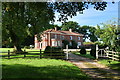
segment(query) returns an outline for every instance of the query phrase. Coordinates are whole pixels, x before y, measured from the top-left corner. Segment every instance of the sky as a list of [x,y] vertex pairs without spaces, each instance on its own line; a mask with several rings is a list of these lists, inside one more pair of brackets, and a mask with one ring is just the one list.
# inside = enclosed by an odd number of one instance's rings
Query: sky
[[[100,25],[100,23],[106,22],[113,19],[114,18],[118,18],[118,2],[117,2],[114,4],[113,4],[110,2],[108,2],[106,9],[103,11],[96,10],[91,6],[87,9],[83,11],[83,14],[77,14],[77,16],[75,16],[72,18],[68,18],[68,21],[73,21],[77,22],[80,26],[87,25],[92,26],[96,26],[97,24]],[[59,19],[57,18],[58,14],[57,11],[55,14],[56,18],[54,24],[56,24],[60,26],[61,26],[62,23],[57,21]]]

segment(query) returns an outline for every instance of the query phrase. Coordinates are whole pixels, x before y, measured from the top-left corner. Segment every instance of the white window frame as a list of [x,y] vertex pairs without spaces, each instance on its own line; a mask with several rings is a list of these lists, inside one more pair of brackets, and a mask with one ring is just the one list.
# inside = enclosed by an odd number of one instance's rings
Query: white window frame
[[52,41],[52,46],[55,46],[55,41]]
[[55,39],[57,39],[57,35],[55,33]]
[[78,42],[78,46],[81,46],[81,42]]
[[62,36],[62,40],[64,40],[64,38],[66,37]]
[[72,36],[70,36],[70,40],[72,40]]
[[78,40],[80,40],[80,37],[78,37]]
[[72,42],[69,42],[69,45],[72,46]]

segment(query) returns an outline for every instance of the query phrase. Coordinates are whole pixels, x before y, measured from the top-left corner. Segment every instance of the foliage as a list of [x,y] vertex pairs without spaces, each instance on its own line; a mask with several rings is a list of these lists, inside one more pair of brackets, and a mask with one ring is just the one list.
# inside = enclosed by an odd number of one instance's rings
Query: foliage
[[62,22],[66,21],[68,19],[68,15],[70,17],[76,16],[77,14],[77,12],[83,13],[83,10],[87,9],[89,4],[95,6],[93,7],[97,10],[101,10],[101,11],[105,10],[105,7],[107,7],[107,2],[74,2],[53,2],[55,3],[49,2],[16,2],[3,2],[2,5],[2,22],[3,22],[2,26],[3,26],[2,30],[3,42],[6,41],[7,41],[13,44],[15,49],[18,51],[22,51],[21,48],[21,44],[25,38],[29,35],[33,36],[34,35],[42,32],[47,29],[51,25],[48,23],[53,23],[54,19],[54,14],[56,10],[59,14],[60,13],[58,20]]
[[70,30],[68,29],[72,29],[73,33],[74,32],[77,30],[75,29],[79,27],[79,26],[77,22],[70,21],[68,22],[63,23],[61,27],[63,29],[61,30],[68,31]]
[[[62,47],[53,47],[47,46],[45,49],[44,54],[49,54],[47,55],[43,55],[46,57],[57,59],[57,57],[56,57],[59,53],[59,55],[64,55],[65,57],[65,55],[62,49],[60,48]],[[61,56],[60,58],[59,56],[59,60],[61,58],[65,58]],[[53,56],[53,54],[54,54],[54,55]],[[57,55],[56,55],[56,54],[57,54]]]
[[[5,2],[3,3],[2,4],[2,15],[3,21],[2,19],[3,23],[2,26],[3,26],[2,30],[3,34],[3,41],[10,41],[14,46],[16,50],[21,51],[21,50],[20,46],[24,39],[29,35],[33,35],[43,31],[44,29],[45,31],[45,26],[48,26],[49,25],[49,21],[52,21],[54,16],[53,16],[54,14],[52,10],[48,7],[46,7],[47,5],[47,3],[23,3],[25,2],[18,3],[20,2],[12,3],[13,2],[9,3]],[[41,28],[41,29],[38,28],[42,27]],[[27,25],[32,25],[30,26]],[[40,7],[42,8],[39,8]]]
[[80,51],[80,54],[86,54],[86,51],[85,47],[82,47]]
[[84,45],[89,44],[96,44],[93,42],[83,42]]
[[90,55],[94,57],[95,59],[96,57],[96,49],[94,48],[92,48],[90,52]]
[[120,29],[118,29],[118,26],[116,21],[109,21],[106,23],[102,23],[103,26],[97,26],[97,28],[96,32],[95,32],[97,36],[102,40],[100,41],[104,41],[102,42],[106,44],[104,45],[108,45],[111,50],[118,51],[118,50],[120,46],[119,42],[120,44],[120,40],[118,38],[117,40],[118,34],[115,33],[119,31],[120,31]]
[[89,38],[90,41],[93,42],[94,42],[98,40],[96,35],[95,34],[96,28],[91,26],[83,25],[85,26],[81,26],[77,28],[77,32],[83,34],[84,36],[83,40],[85,41],[85,40]]
[[64,40],[62,41],[63,45],[62,47],[65,48],[67,47],[65,46],[69,44],[69,41],[68,40]]
[[72,43],[72,47],[70,48],[74,49],[77,49],[77,43],[73,40],[70,42]]
[[47,46],[44,51],[44,53],[48,53],[53,50],[52,49],[50,46]]

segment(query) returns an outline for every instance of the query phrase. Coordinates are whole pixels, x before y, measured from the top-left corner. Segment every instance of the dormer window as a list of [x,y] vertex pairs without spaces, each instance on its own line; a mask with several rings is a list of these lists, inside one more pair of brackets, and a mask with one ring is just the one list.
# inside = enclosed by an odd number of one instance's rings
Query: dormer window
[[72,36],[70,36],[70,40],[72,40]]

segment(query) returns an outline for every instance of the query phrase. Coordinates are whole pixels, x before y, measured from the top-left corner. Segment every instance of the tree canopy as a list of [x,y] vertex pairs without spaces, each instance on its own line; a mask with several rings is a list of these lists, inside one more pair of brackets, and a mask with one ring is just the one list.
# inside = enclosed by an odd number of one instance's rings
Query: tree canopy
[[59,21],[64,22],[68,19],[68,15],[70,17],[76,16],[78,11],[79,12],[82,13],[83,11],[84,10],[88,8],[88,5],[94,5],[94,8],[97,10],[105,10],[105,7],[107,7],[107,3],[105,2],[57,2],[53,3],[49,2],[3,2],[2,5],[2,17],[3,21],[2,28],[3,44],[5,44],[12,43],[17,51],[21,51],[21,47],[20,46],[23,41],[27,36],[32,35],[32,36],[38,33],[40,33],[48,28],[50,24],[51,21],[51,24],[54,20],[55,16],[54,17],[55,11],[56,11],[61,14],[59,16]]
[[100,39],[101,42],[102,40],[104,44],[109,46],[111,50],[118,51],[120,51],[120,39],[118,39],[118,35],[117,32],[120,32],[120,30],[118,26],[116,21],[110,21],[107,23],[102,23],[102,26],[97,26],[97,29],[95,33],[96,33],[96,34]]

